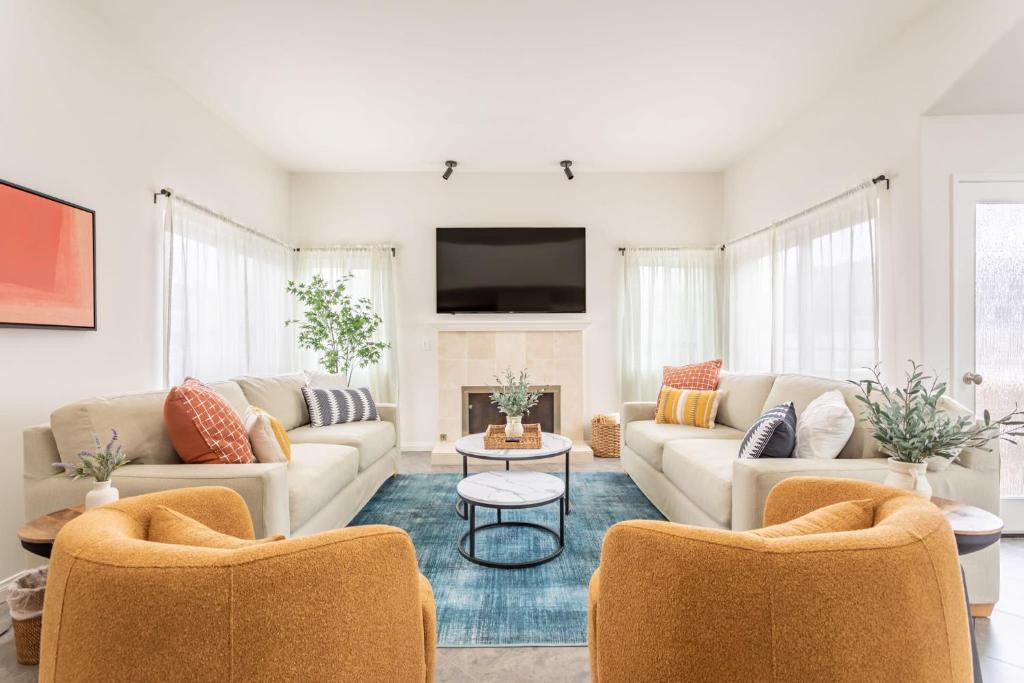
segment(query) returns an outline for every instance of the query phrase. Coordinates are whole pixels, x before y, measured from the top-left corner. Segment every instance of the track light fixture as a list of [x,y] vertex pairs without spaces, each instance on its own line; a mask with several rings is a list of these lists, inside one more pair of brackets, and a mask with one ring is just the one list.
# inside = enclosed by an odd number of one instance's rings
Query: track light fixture
[[449,160],[445,162],[446,169],[442,176],[443,180],[448,180],[451,176],[455,167],[457,166],[457,161]]
[[572,180],[574,177],[571,167],[573,162],[570,160],[564,160],[560,162],[560,165],[563,169],[565,175],[568,180]]

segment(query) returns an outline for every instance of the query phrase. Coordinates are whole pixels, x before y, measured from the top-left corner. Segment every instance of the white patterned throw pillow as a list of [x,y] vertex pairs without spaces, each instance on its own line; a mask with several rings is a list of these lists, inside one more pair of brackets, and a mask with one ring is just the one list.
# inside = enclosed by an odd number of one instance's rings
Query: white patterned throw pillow
[[811,402],[800,415],[797,424],[795,457],[801,458],[832,459],[837,457],[844,447],[852,434],[855,427],[856,420],[839,390],[831,390],[820,395]]
[[371,394],[368,388],[348,389],[319,389],[308,387],[300,387],[309,411],[311,426],[315,427],[361,421],[379,421],[379,415]]

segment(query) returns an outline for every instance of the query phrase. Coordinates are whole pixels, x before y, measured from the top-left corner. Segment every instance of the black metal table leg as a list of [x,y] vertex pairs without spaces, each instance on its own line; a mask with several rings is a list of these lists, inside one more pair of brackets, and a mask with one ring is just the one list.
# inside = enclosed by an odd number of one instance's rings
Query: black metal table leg
[[566,450],[565,457],[565,509],[564,514],[566,515],[570,514],[569,491],[570,481],[570,452]]
[[564,548],[565,542],[565,517],[567,505],[567,499],[564,495],[563,498],[560,502],[560,513],[559,536],[559,547]]
[[966,602],[967,614],[969,625],[970,638],[972,657],[973,673],[975,683],[982,683],[982,675],[976,640],[974,619],[971,613],[971,604],[969,598],[965,574],[961,565],[961,573]]
[[500,524],[502,523],[502,517],[501,513],[502,511],[499,507],[497,510],[496,508],[497,518],[497,523]]
[[469,519],[469,552],[471,558],[475,558],[475,514],[476,506],[473,504],[469,504],[469,509],[468,513]]
[[[463,519],[467,519],[466,505],[465,501],[459,498],[455,505],[456,514]],[[462,455],[462,478],[465,479],[468,475],[468,465],[467,461],[468,459],[466,455]]]

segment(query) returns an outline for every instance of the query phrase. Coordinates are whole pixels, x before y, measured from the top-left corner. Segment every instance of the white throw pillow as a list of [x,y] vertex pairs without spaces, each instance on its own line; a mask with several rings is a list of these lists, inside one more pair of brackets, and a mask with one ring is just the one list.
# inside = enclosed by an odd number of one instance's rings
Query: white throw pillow
[[800,415],[797,421],[795,457],[802,458],[829,459],[836,458],[851,436],[855,427],[856,420],[846,403],[840,390],[832,390],[824,393],[812,401]]
[[244,423],[254,455],[259,463],[270,463],[289,462],[289,457],[285,452],[275,432],[269,415],[263,411],[250,407],[246,412]]
[[343,374],[337,374],[315,371],[304,371],[306,379],[306,386],[316,389],[323,389],[327,390],[338,389],[348,389],[348,385],[347,376]]

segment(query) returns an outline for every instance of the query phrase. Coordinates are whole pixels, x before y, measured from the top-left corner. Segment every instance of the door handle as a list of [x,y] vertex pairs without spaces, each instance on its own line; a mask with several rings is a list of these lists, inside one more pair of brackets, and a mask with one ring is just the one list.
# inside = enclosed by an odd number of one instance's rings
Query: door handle
[[969,371],[963,375],[962,379],[965,384],[981,385],[983,381],[982,375]]

